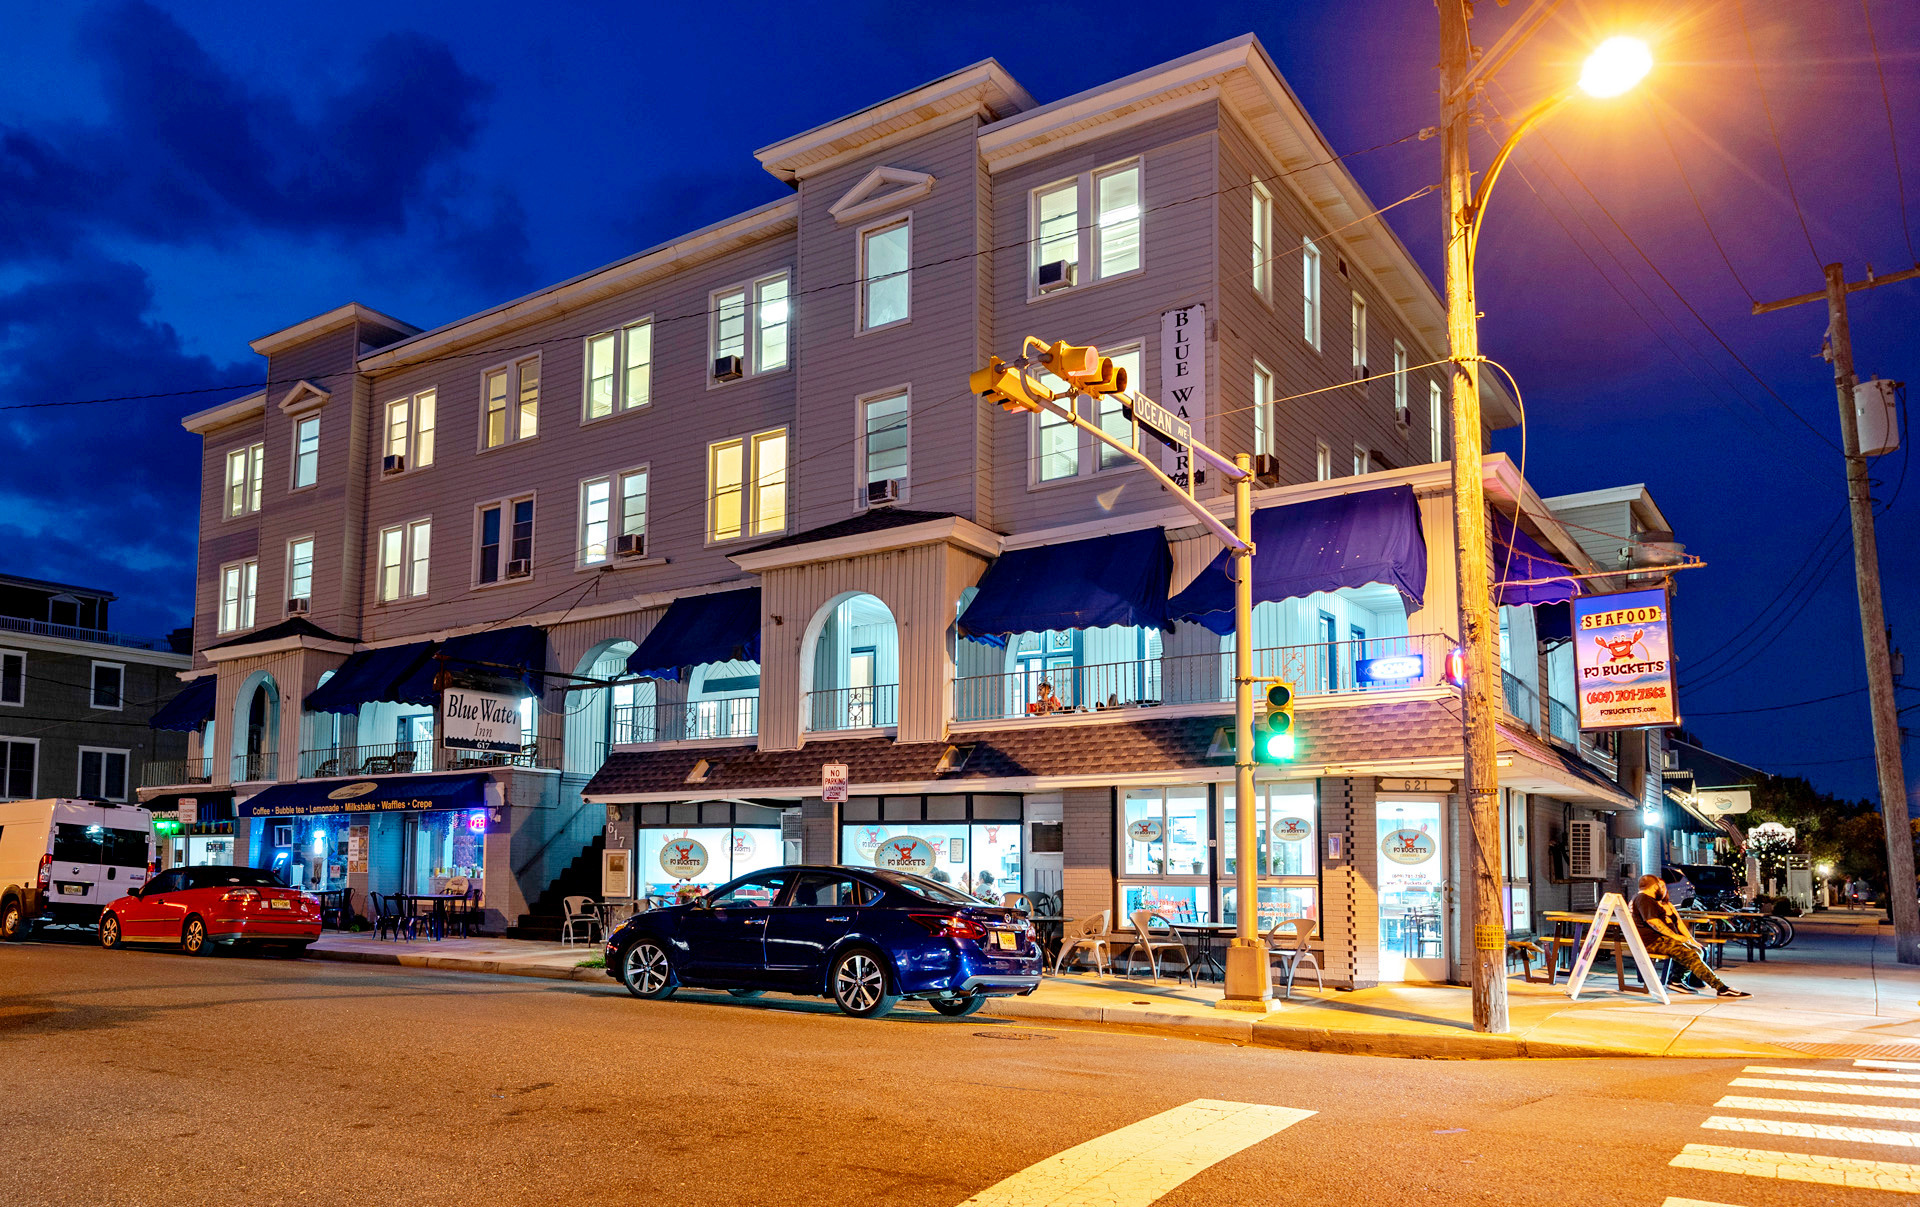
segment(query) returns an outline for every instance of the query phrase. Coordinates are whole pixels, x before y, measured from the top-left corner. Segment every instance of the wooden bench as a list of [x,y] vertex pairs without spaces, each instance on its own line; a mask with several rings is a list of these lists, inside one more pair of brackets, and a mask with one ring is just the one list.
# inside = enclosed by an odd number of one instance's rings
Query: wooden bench
[[[1522,980],[1528,983],[1553,983],[1554,967],[1546,958],[1546,951],[1540,944],[1551,941],[1534,938],[1508,938],[1506,945],[1506,956],[1509,967],[1516,958],[1522,963]],[[1532,967],[1535,957],[1541,958],[1543,976],[1536,979]]]

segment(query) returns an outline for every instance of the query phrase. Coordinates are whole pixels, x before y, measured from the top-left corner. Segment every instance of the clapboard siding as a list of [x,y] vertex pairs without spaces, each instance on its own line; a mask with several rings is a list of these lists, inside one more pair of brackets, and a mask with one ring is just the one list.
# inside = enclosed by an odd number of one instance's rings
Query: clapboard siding
[[[228,562],[255,556],[259,548],[261,519],[257,513],[228,520],[224,511],[224,478],[227,453],[262,440],[264,421],[257,416],[206,435],[203,439],[199,539],[196,574],[194,629],[194,647],[197,652],[224,637],[217,630],[220,567]],[[203,655],[196,654],[196,665],[208,665]]]

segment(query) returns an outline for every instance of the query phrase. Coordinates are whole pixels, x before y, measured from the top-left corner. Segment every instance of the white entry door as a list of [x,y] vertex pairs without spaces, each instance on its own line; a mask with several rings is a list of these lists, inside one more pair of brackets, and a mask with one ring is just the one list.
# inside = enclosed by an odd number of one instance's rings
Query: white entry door
[[1447,977],[1447,920],[1445,906],[1446,859],[1442,797],[1382,797],[1377,800],[1377,845],[1379,898],[1380,976],[1382,981],[1444,982]]

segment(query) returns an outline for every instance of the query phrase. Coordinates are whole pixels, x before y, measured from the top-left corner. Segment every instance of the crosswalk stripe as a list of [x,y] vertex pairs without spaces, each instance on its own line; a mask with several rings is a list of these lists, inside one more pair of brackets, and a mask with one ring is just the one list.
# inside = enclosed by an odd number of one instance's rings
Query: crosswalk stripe
[[1735,1207],[1733,1205],[1694,1199],[1674,1197],[1670,1196],[1664,1201],[1662,1207]]
[[1701,1126],[1710,1130],[1741,1132],[1763,1135],[1791,1136],[1849,1143],[1862,1143],[1895,1147],[1920,1147],[1920,1134],[1886,1129],[1864,1128],[1786,1120],[1711,1116]]
[[1920,1090],[1874,1085],[1855,1085],[1839,1083],[1801,1082],[1772,1079],[1742,1077],[1733,1079],[1729,1084],[1734,1087],[1779,1090],[1807,1093],[1825,1093],[1884,1098],[1920,1099]]
[[1700,1144],[1689,1144],[1670,1162],[1671,1166],[1784,1180],[1920,1194],[1920,1165]]
[[966,1200],[963,1207],[1145,1207],[1211,1166],[1315,1114],[1308,1110],[1215,1100],[1197,1100],[1111,1132],[1044,1159]]
[[1853,1071],[1832,1069],[1812,1069],[1766,1066],[1747,1066],[1742,1072],[1794,1076],[1852,1079],[1881,1082],[1895,1082],[1913,1084],[1920,1083],[1920,1075],[1884,1072]]
[[1822,1115],[1920,1123],[1920,1108],[1912,1108],[1864,1104],[1727,1095],[1713,1105],[1722,1108],[1764,1111],[1780,1113]]
[[1853,1063],[1854,1067],[1869,1068],[1911,1070],[1920,1070],[1920,1062],[1887,1060],[1857,1059]]

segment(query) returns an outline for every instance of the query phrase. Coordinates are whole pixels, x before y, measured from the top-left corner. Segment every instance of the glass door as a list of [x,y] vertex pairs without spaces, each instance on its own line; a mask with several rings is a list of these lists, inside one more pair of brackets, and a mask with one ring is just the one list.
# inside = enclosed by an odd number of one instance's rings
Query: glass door
[[1380,980],[1445,982],[1447,974],[1447,931],[1444,895],[1446,859],[1443,825],[1443,800],[1438,798],[1382,797],[1377,802],[1377,854],[1379,865]]

